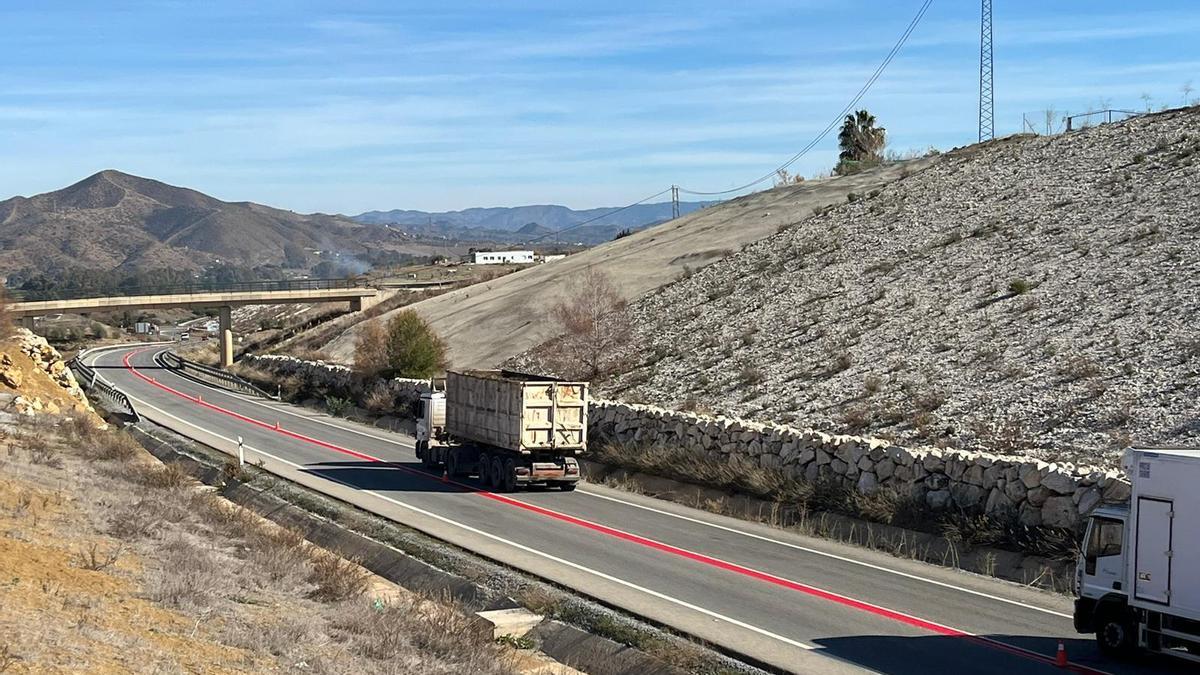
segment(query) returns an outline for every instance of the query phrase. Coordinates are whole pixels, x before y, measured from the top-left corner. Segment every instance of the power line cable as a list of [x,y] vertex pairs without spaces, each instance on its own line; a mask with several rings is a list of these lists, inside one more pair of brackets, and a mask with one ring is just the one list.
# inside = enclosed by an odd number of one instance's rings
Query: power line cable
[[752,187],[769,179],[790,166],[810,151],[834,129],[867,92],[884,71],[898,53],[922,19],[934,0],[925,0],[912,20],[890,51],[857,93],[835,118],[811,141],[785,163],[758,179],[738,187],[719,191],[698,191],[680,188],[680,192],[701,196],[713,196],[733,193]]
[[644,203],[672,191],[672,186],[655,194],[632,203],[586,220],[576,224],[526,241],[525,243],[534,243],[550,237],[556,237],[561,234],[581,227]]

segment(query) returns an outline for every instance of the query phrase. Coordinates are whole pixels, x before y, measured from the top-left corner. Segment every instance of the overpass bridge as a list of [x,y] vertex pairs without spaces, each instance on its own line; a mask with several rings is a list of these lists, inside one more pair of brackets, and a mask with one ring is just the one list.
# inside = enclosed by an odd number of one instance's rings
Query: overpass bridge
[[9,303],[8,313],[32,330],[34,317],[60,313],[88,314],[93,312],[164,308],[217,309],[220,325],[220,365],[228,368],[233,362],[233,347],[231,311],[233,307],[256,305],[348,302],[351,311],[362,311],[377,302],[380,291],[356,279],[296,280],[236,283],[218,287],[203,285],[166,286],[142,289],[131,289],[128,295],[104,295],[77,297],[52,297],[72,293],[36,292],[27,294],[30,299]]

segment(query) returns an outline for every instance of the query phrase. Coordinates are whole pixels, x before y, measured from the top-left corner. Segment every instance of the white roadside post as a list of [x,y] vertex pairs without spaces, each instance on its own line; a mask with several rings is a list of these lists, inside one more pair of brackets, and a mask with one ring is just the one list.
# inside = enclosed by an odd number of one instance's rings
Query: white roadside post
[[243,438],[240,436],[237,437],[238,451],[239,467],[244,469],[245,459]]

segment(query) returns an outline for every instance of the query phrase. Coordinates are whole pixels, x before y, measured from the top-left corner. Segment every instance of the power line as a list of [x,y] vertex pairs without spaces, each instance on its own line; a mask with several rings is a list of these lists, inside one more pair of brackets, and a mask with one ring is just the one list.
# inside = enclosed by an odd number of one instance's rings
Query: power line
[[738,187],[719,191],[697,191],[680,188],[681,192],[693,195],[706,196],[714,196],[738,192],[763,182],[773,177],[780,171],[786,169],[806,154],[830,133],[862,98],[881,75],[897,54],[920,22],[934,0],[925,0],[912,20],[890,51],[857,93],[835,118],[811,141],[785,163],[758,179]]
[[550,237],[556,237],[561,234],[584,226],[596,221],[626,210],[656,198],[672,191],[670,187],[655,194],[632,203],[586,220],[571,226],[526,241],[525,243],[534,243]]

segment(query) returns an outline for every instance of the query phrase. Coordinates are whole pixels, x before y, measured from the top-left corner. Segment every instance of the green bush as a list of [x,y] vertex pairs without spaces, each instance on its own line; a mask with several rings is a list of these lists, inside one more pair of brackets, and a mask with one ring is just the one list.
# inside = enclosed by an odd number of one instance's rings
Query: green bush
[[405,310],[396,315],[384,327],[372,327],[360,333],[356,361],[361,370],[391,377],[424,378],[435,376],[445,368],[446,346],[425,321],[412,310]]

